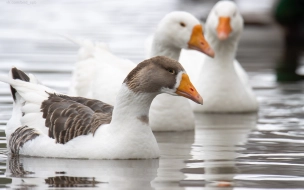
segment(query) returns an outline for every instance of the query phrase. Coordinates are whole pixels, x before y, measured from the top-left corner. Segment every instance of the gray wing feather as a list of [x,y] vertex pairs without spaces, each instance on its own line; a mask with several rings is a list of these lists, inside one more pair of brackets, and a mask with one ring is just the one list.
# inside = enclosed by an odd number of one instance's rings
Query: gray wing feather
[[12,154],[18,155],[19,153],[20,148],[24,145],[27,141],[35,139],[38,135],[39,137],[39,133],[34,130],[36,129],[30,128],[27,126],[23,126],[18,128],[11,134],[11,136],[9,142],[9,146]]
[[64,144],[74,138],[81,135],[86,135],[90,133],[94,134],[99,127],[103,124],[107,124],[111,122],[112,116],[113,106],[97,100],[90,99],[79,97],[71,97],[63,95],[49,94],[49,98],[42,103],[41,110],[43,113],[43,118],[45,118],[45,124],[49,129],[49,137],[56,139],[56,142],[59,143]]

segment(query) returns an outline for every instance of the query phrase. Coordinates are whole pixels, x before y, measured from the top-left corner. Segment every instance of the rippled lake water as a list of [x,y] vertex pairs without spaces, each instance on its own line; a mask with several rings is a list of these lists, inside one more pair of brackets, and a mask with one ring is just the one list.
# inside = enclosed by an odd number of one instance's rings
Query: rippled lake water
[[[249,73],[251,81],[260,104],[259,114],[196,114],[196,131],[176,132],[159,132],[155,133],[161,152],[161,158],[150,160],[93,160],[11,157],[7,156],[4,128],[11,114],[12,102],[8,85],[0,83],[0,188],[25,189],[43,189],[57,187],[82,187],[86,189],[102,188],[107,189],[184,189],[304,189],[304,99],[303,92],[304,83],[280,84],[275,82],[272,69],[280,54],[280,31],[275,25],[265,27],[246,27],[238,52],[238,59]],[[186,10],[193,13],[199,18],[204,18],[214,1],[158,0],[137,1],[133,0],[124,1],[98,0],[83,1],[79,0],[49,1],[36,0],[22,1],[9,0],[0,3],[0,73],[7,73],[10,67],[14,66],[36,75],[44,84],[61,92],[67,92],[72,69],[77,57],[77,46],[57,34],[64,34],[91,39],[109,43],[111,49],[118,56],[138,62],[144,58],[144,45],[146,37],[152,34],[157,22],[168,12],[175,10]]]

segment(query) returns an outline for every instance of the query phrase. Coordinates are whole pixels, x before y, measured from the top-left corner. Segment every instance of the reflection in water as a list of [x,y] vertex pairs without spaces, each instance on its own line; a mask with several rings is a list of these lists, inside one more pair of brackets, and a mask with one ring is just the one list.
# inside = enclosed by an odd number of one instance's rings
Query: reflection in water
[[190,151],[191,153],[191,147],[194,141],[193,136],[194,138],[194,131],[183,131],[181,132],[153,132],[156,138],[160,148],[161,156],[159,160],[159,167],[157,170],[157,177],[151,181],[151,186],[157,189],[180,189],[179,181],[185,178],[184,174],[179,169],[186,167],[184,160],[187,160],[191,158]]
[[55,177],[47,177],[49,178],[45,179],[45,183],[49,185],[49,187],[98,187],[95,185],[101,182],[96,181],[94,177],[93,178],[81,177],[77,177],[61,176],[57,176]]
[[10,161],[9,162],[8,166],[10,171],[11,171],[9,177],[24,177],[26,175],[32,174],[34,173],[30,171],[26,171],[23,166],[24,165],[20,163],[18,155],[17,157],[13,156],[9,159],[6,159]]
[[256,127],[257,115],[255,114],[196,114],[196,120],[195,141],[191,153],[192,159],[187,161],[187,167],[182,170],[187,177],[184,181],[180,181],[182,186],[196,185],[201,184],[203,187],[205,184],[212,189],[223,186],[232,186],[233,179],[237,172],[235,164],[235,160],[238,156],[236,151],[239,149],[238,145],[241,145],[247,142],[248,135],[251,130]]
[[36,158],[30,157],[9,157],[7,165],[6,176],[11,177],[12,181],[11,188],[29,187],[37,189],[44,189],[50,187],[104,187],[108,189],[140,189],[141,187],[145,187],[145,189],[152,189],[150,183],[156,176],[159,160],[157,159],[143,160],[91,160],[69,159]]

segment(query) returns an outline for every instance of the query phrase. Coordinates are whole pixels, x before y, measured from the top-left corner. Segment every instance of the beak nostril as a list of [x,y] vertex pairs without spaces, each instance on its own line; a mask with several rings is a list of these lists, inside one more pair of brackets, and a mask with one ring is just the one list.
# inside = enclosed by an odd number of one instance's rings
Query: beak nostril
[[192,88],[189,89],[193,92],[195,90]]

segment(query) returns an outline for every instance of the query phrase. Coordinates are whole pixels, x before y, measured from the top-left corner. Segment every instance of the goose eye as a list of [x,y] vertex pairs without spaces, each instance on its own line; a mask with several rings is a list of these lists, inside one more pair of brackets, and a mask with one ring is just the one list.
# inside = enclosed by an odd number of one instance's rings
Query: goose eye
[[168,72],[172,74],[175,74],[175,70],[171,69],[167,69]]
[[180,26],[185,27],[187,25],[185,23],[181,22],[180,21]]

